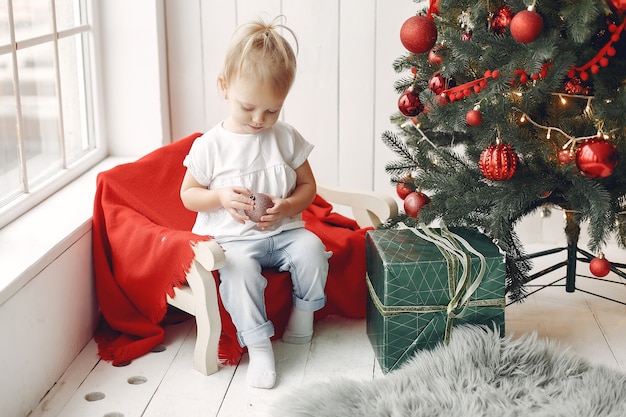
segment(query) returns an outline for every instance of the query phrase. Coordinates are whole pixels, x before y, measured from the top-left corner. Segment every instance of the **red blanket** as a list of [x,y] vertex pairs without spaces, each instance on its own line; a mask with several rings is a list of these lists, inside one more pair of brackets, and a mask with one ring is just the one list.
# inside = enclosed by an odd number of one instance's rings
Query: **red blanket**
[[[189,243],[209,239],[190,232],[196,214],[185,209],[179,198],[179,189],[185,169],[182,162],[197,134],[193,135],[152,152],[134,163],[124,164],[98,175],[93,216],[93,251],[97,296],[104,321],[96,335],[100,356],[117,366],[145,354],[164,341],[165,335],[163,325],[174,313],[168,314],[166,294],[173,295],[173,288],[182,285],[194,255]],[[328,302],[324,308],[316,313],[316,320],[331,314],[354,318],[365,317],[365,231],[352,220],[333,212],[331,205],[318,196],[314,202],[303,214],[307,228],[317,234],[332,253],[326,290]],[[264,274],[268,280],[266,299],[268,318],[274,322],[277,338],[282,335],[291,306],[291,285],[288,274],[267,269]],[[220,359],[228,363],[236,363],[243,352],[236,340],[236,329],[220,302],[222,329],[219,349]],[[219,283],[218,273],[214,274]]]

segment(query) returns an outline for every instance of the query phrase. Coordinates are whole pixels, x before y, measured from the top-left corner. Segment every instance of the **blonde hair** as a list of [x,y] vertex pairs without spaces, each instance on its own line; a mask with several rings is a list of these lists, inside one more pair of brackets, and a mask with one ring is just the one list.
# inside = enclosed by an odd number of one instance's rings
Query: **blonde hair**
[[283,24],[278,23],[283,16],[279,16],[269,23],[260,20],[247,23],[237,28],[233,35],[232,41],[226,55],[223,69],[220,75],[227,86],[241,77],[253,78],[263,83],[268,83],[275,92],[287,93],[294,81],[296,70],[296,56],[291,46],[284,37],[278,33],[278,29],[285,29],[294,39],[297,51],[298,46],[297,39],[293,31]]

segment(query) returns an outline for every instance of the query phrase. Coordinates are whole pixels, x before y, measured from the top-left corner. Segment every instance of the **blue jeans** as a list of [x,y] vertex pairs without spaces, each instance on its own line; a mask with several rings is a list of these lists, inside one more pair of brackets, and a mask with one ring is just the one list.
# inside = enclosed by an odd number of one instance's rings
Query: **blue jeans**
[[261,275],[262,268],[276,268],[280,271],[290,272],[293,289],[293,302],[295,308],[306,311],[317,311],[325,305],[326,297],[324,292],[328,271],[328,260],[333,253],[327,251],[321,240],[315,234],[303,228],[284,231],[274,236],[251,240],[228,241],[221,244],[225,252],[226,262],[225,266],[219,270],[220,280],[219,290],[224,307],[228,311],[237,330],[238,341],[242,347],[259,342],[274,335],[274,325],[267,319],[264,295],[267,279]]

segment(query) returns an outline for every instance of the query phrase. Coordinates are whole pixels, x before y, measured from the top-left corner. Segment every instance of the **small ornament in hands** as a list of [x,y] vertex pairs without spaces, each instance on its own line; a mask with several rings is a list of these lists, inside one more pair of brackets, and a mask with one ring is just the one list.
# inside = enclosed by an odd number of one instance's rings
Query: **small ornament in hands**
[[607,275],[610,271],[611,266],[609,261],[605,257],[602,252],[599,256],[594,258],[590,261],[589,266],[590,271],[594,276],[599,277],[603,277]]
[[271,199],[271,197],[266,194],[261,193],[257,193],[250,196],[250,200],[254,200],[254,207],[252,210],[248,210],[244,211],[251,221],[255,222],[259,222],[262,216],[266,214],[266,210],[274,206],[274,204]]

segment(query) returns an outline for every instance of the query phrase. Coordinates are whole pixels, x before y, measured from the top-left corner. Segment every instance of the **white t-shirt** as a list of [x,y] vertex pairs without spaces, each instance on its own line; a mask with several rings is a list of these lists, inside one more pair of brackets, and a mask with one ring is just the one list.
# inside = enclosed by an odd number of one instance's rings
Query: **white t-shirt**
[[[254,193],[264,193],[282,198],[288,197],[294,190],[296,183],[296,170],[305,162],[313,148],[292,126],[279,121],[271,128],[265,129],[257,134],[238,134],[227,131],[219,124],[195,140],[183,163],[198,182],[210,189],[232,186],[239,186],[247,188]],[[223,208],[207,212],[198,212],[192,231],[197,234],[214,236],[218,242],[243,239],[252,239],[276,234],[286,230],[304,227],[300,214],[284,219],[272,228],[264,231],[257,227],[255,222],[248,221],[244,224],[239,223]]]

